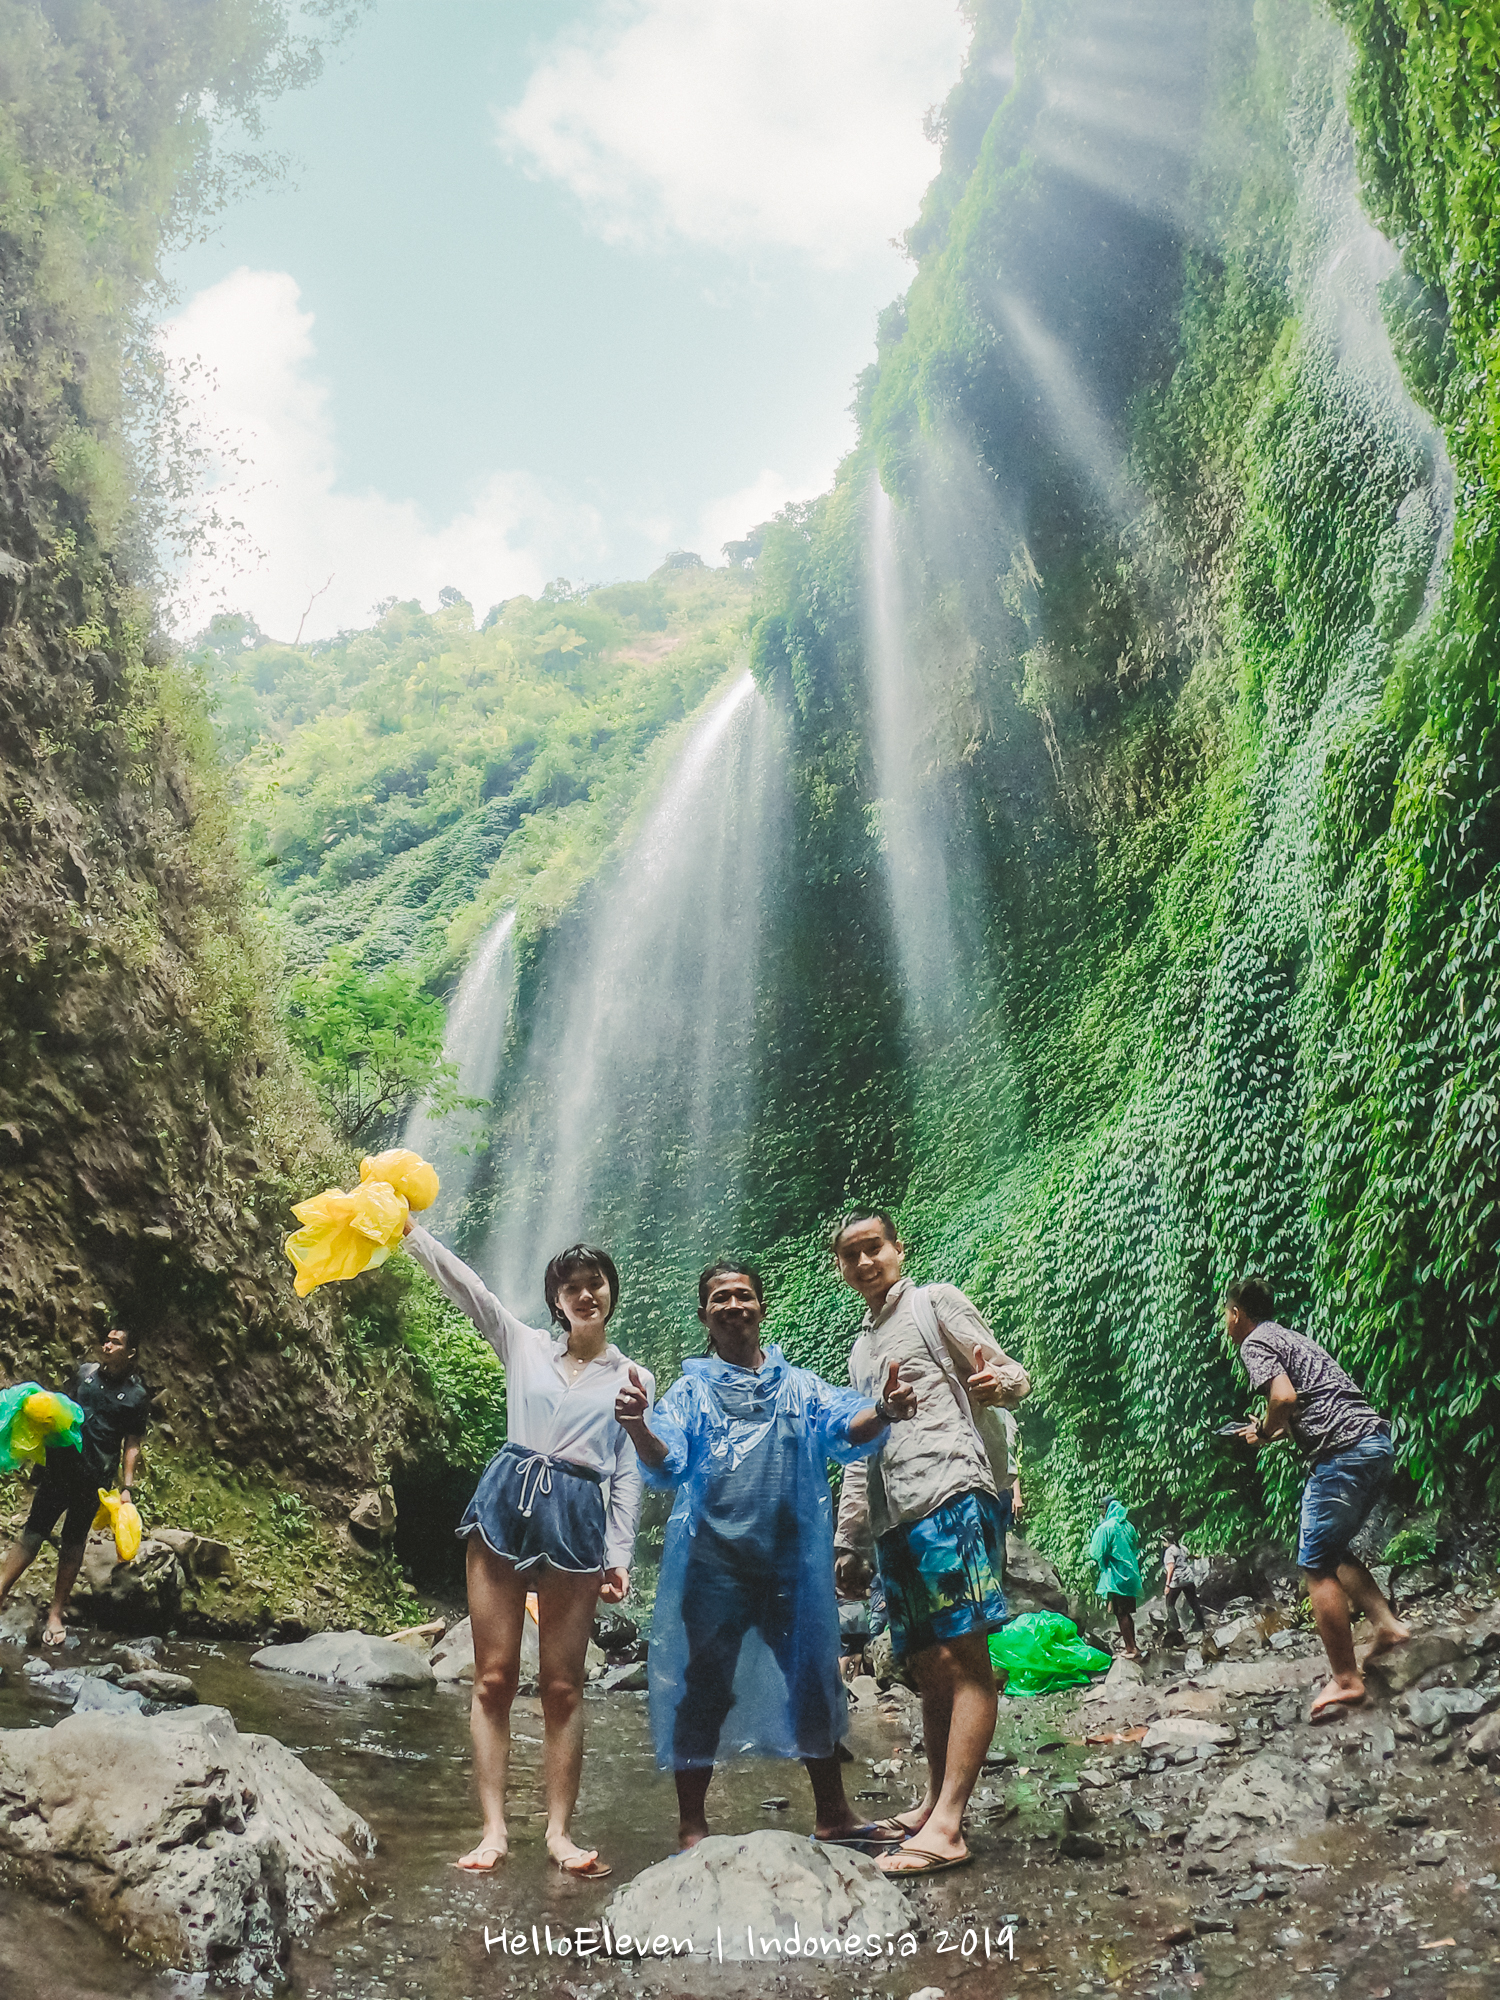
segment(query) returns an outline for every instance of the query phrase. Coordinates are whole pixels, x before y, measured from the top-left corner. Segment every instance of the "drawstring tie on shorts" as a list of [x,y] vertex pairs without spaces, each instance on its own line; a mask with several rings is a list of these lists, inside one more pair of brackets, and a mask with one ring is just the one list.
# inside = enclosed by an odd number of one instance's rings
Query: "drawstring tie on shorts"
[[551,1492],[552,1461],[546,1454],[538,1452],[526,1457],[520,1464],[521,1484],[518,1511],[523,1518],[530,1518],[536,1498],[549,1496]]

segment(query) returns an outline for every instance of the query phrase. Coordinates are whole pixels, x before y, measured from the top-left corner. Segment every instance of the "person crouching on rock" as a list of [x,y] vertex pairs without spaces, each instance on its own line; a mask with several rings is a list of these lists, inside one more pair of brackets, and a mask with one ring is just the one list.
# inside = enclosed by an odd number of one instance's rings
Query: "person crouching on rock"
[[1301,1505],[1298,1563],[1305,1575],[1315,1620],[1333,1675],[1311,1706],[1311,1720],[1326,1720],[1365,1700],[1365,1687],[1354,1649],[1349,1606],[1366,1614],[1375,1635],[1365,1661],[1411,1638],[1366,1567],[1353,1556],[1350,1545],[1391,1481],[1395,1461],[1390,1424],[1368,1403],[1350,1376],[1315,1342],[1274,1322],[1272,1289],[1256,1274],[1229,1285],[1224,1298],[1224,1325],[1255,1390],[1267,1392],[1267,1413],[1243,1432],[1246,1441],[1258,1447],[1290,1433],[1311,1465]]
[[839,1624],[833,1579],[833,1514],[826,1462],[852,1463],[881,1449],[891,1424],[912,1416],[916,1398],[892,1370],[879,1399],[832,1386],[760,1342],[766,1310],[761,1276],[742,1260],[711,1265],[699,1278],[699,1315],[708,1332],[709,1354],[685,1363],[684,1374],[653,1408],[648,1380],[634,1370],[616,1405],[616,1416],[634,1441],[646,1483],[679,1492],[666,1532],[649,1652],[649,1701],[658,1765],[675,1771],[681,1845],[689,1848],[707,1836],[706,1795],[716,1762],[730,1754],[802,1759],[813,1782],[816,1839],[857,1846],[888,1844],[895,1835],[859,1821],[845,1795],[837,1747],[848,1725],[839,1669]]
[[1141,1657],[1134,1622],[1134,1611],[1142,1592],[1138,1538],[1124,1506],[1116,1497],[1105,1495],[1100,1506],[1100,1522],[1091,1539],[1087,1557],[1099,1568],[1097,1594],[1107,1600],[1116,1618],[1125,1659],[1138,1662]]
[[63,1521],[54,1594],[42,1636],[44,1645],[60,1646],[66,1638],[64,1614],[81,1568],[91,1526],[99,1508],[100,1489],[113,1488],[119,1475],[122,1498],[130,1496],[154,1393],[135,1369],[139,1338],[131,1331],[115,1328],[100,1335],[98,1359],[81,1364],[66,1392],[84,1411],[79,1447],[53,1445],[35,1475],[36,1489],[28,1520],[0,1570],[0,1607],[4,1604],[16,1582],[35,1559],[59,1518]]
[[407,1220],[407,1249],[489,1341],[506,1371],[507,1441],[485,1470],[457,1532],[467,1539],[467,1587],[475,1654],[471,1726],[483,1820],[482,1841],[455,1864],[470,1871],[491,1871],[508,1851],[505,1807],[511,1708],[517,1691],[527,1592],[536,1591],[549,1854],[561,1871],[598,1879],[612,1872],[594,1850],[581,1849],[569,1831],[580,1783],[583,1742],[582,1694],[587,1650],[597,1601],[623,1600],[640,1509],[641,1479],[634,1447],[613,1413],[628,1360],[607,1338],[606,1326],[619,1298],[618,1272],[606,1252],[580,1243],[560,1253],[547,1265],[543,1288],[559,1334],[529,1328],[509,1312],[472,1271],[421,1227]]

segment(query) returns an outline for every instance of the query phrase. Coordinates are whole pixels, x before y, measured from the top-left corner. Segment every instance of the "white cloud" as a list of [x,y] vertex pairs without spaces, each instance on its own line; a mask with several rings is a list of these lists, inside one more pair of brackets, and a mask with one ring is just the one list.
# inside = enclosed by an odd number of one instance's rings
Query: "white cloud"
[[725,543],[744,538],[749,529],[768,520],[789,504],[815,498],[830,486],[834,472],[832,467],[799,482],[767,467],[746,487],[705,504],[699,519],[696,539],[689,544],[712,566],[724,561],[721,552]]
[[926,109],[943,98],[958,74],[967,35],[953,0],[610,0],[595,19],[560,36],[531,78],[520,103],[497,116],[501,144],[530,174],[559,181],[579,197],[606,238],[629,241],[671,236],[722,247],[785,245],[829,266],[848,265],[879,251],[913,220],[938,155],[921,130]]
[[270,634],[290,640],[306,613],[304,639],[368,623],[372,605],[391,594],[433,605],[440,587],[451,584],[463,591],[479,613],[499,597],[537,592],[553,572],[537,544],[571,549],[581,568],[598,559],[602,528],[594,509],[557,502],[525,472],[494,472],[465,506],[439,527],[427,525],[414,503],[370,491],[342,491],[328,391],[316,374],[312,314],[301,309],[298,285],[288,273],[240,269],[196,297],[160,330],[163,348],[185,390],[200,436],[216,443],[214,476],[202,504],[244,524],[237,555],[221,546],[183,576],[175,608],[178,629],[192,630],[220,608],[247,610]]

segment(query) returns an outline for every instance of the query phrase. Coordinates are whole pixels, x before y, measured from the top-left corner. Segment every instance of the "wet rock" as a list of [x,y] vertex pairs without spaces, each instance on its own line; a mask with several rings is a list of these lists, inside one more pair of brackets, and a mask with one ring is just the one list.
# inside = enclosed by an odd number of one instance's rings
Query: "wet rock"
[[472,1681],[474,1669],[474,1649],[471,1622],[467,1617],[450,1627],[427,1656],[428,1665],[438,1682]]
[[24,1598],[17,1598],[0,1608],[0,1645],[25,1646],[35,1641],[39,1636],[43,1620],[43,1608],[40,1603]]
[[349,1526],[362,1535],[383,1540],[389,1539],[395,1534],[397,1515],[393,1489],[388,1484],[366,1491],[348,1512]]
[[91,1536],[72,1603],[79,1616],[110,1629],[134,1633],[163,1629],[174,1622],[180,1607],[186,1577],[173,1549],[153,1535],[144,1540],[136,1556],[128,1565],[118,1560],[112,1536]]
[[1399,1603],[1407,1603],[1436,1595],[1452,1587],[1453,1578],[1450,1572],[1433,1563],[1423,1563],[1418,1565],[1394,1568],[1391,1573],[1391,1594]]
[[1365,1679],[1391,1695],[1402,1693],[1434,1669],[1465,1658],[1477,1650],[1475,1639],[1461,1627],[1434,1627],[1417,1633],[1408,1641],[1364,1664]]
[[1007,1537],[1004,1584],[1007,1606],[1012,1616],[1035,1611],[1049,1611],[1065,1616],[1070,1615],[1068,1598],[1055,1567],[1025,1541],[1012,1535]]
[[194,1580],[212,1576],[232,1581],[236,1574],[233,1552],[227,1544],[188,1530],[169,1528],[153,1528],[152,1538],[173,1551],[188,1577]]
[[79,1712],[141,1713],[144,1697],[138,1692],[126,1690],[114,1683],[120,1671],[116,1666],[113,1677],[103,1671],[87,1672],[80,1669],[53,1669],[41,1660],[28,1662],[27,1679],[32,1688],[46,1699],[57,1701]]
[[41,1895],[80,1903],[96,1923],[121,1944],[153,1961],[247,1985],[281,1973],[292,1936],[302,1934],[341,1900],[373,1844],[368,1828],[285,1748],[267,1736],[239,1734],[225,1709],[205,1708],[168,1716],[74,1715],[51,1728],[0,1731],[0,1850],[17,1876]]
[[784,1956],[801,1955],[801,1942],[809,1937],[886,1936],[917,1929],[917,1920],[902,1891],[867,1858],[851,1850],[829,1847],[791,1834],[766,1830],[742,1836],[714,1836],[644,1871],[618,1892],[605,1913],[614,1935],[641,1942],[663,1934],[692,1938],[699,1952],[712,1946],[721,1930],[725,1960],[745,1960],[747,1928],[760,1939],[781,1939]]
[[140,1694],[145,1700],[168,1706],[191,1705],[198,1701],[197,1691],[192,1681],[186,1676],[152,1668],[124,1675],[118,1684],[122,1689]]
[[1114,1659],[1102,1683],[1102,1692],[1107,1696],[1139,1689],[1144,1686],[1145,1678],[1142,1662],[1127,1659],[1123,1654]]
[[357,1631],[319,1633],[297,1643],[264,1647],[253,1655],[251,1664],[259,1668],[307,1677],[340,1685],[365,1688],[426,1686],[434,1684],[435,1674],[429,1661],[396,1642]]
[[1327,1782],[1301,1762],[1270,1751],[1261,1751],[1224,1779],[1208,1801],[1205,1812],[1188,1833],[1186,1845],[1190,1850],[1219,1849],[1247,1833],[1263,1834],[1267,1829],[1303,1829],[1326,1821],[1332,1800]]
[[1258,1618],[1252,1614],[1246,1614],[1216,1627],[1215,1640],[1221,1657],[1233,1660],[1254,1658],[1265,1649],[1265,1637]]

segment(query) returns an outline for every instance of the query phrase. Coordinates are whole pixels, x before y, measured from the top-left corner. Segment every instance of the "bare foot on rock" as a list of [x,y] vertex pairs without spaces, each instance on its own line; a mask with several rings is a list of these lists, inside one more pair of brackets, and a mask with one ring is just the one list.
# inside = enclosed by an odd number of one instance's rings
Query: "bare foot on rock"
[[1357,1676],[1349,1677],[1336,1676],[1327,1683],[1312,1704],[1310,1719],[1314,1721],[1325,1720],[1365,1703],[1366,1691],[1362,1679]]

